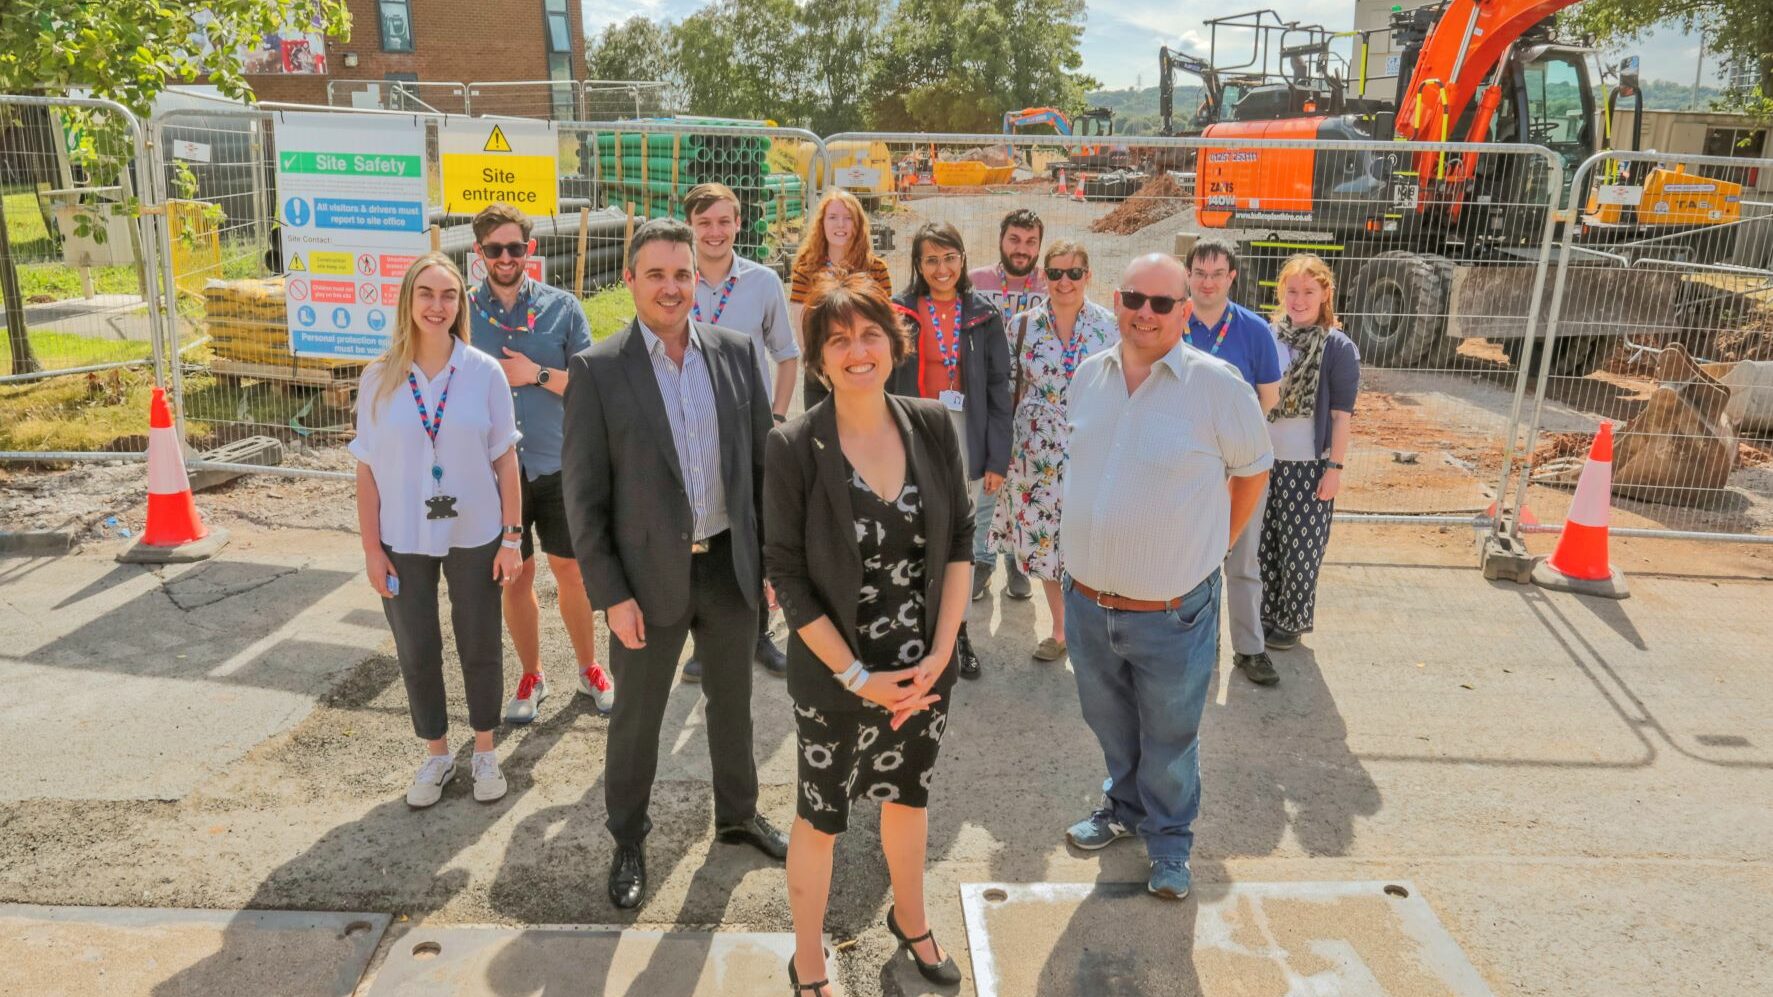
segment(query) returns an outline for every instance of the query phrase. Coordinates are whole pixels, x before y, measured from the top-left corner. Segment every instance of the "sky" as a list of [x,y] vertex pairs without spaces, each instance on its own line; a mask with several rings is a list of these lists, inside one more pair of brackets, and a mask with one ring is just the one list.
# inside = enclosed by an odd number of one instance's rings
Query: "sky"
[[[1155,85],[1157,48],[1164,43],[1205,57],[1208,47],[1202,19],[1246,8],[1193,0],[1094,0],[1089,4],[1082,50],[1085,71],[1110,88]],[[1641,55],[1643,78],[1691,82],[1699,52],[1699,41],[1676,30],[1661,31],[1626,49]],[[582,0],[588,34],[637,14],[655,19],[680,20],[701,6],[704,0]],[[1298,21],[1319,23],[1337,30],[1353,27],[1355,0],[1293,0],[1273,6]],[[1719,82],[1715,66],[1708,65],[1704,78],[1707,83]]]

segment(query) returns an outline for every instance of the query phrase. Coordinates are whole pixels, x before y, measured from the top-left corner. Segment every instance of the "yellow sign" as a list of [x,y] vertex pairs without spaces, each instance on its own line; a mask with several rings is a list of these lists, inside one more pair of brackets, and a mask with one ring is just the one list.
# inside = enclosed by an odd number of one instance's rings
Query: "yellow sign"
[[301,255],[299,253],[292,254],[288,267],[288,272],[298,272],[305,271],[307,268]]
[[[311,252],[309,259],[313,274],[320,275],[347,275],[353,273],[353,257],[349,252],[315,251]],[[292,266],[292,270],[297,268]]]
[[481,119],[451,119],[444,126],[440,135],[444,212],[454,214],[473,214],[494,203],[507,203],[532,216],[554,215],[558,205],[558,143],[551,123],[510,121],[495,124]]

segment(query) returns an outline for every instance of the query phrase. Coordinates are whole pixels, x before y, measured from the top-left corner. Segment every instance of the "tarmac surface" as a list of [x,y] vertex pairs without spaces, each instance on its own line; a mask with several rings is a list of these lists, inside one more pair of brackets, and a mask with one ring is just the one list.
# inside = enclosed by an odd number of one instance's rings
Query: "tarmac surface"
[[[1766,681],[1773,551],[1616,541],[1634,595],[1625,602],[1598,601],[1481,579],[1468,536],[1449,530],[1337,526],[1319,594],[1319,628],[1300,649],[1275,655],[1283,683],[1263,690],[1223,668],[1203,723],[1204,796],[1194,861],[1198,898],[1171,906],[1116,885],[1038,929],[1016,931],[995,958],[1046,957],[1087,936],[1092,959],[1144,959],[1176,918],[1211,923],[1201,912],[1229,891],[1258,884],[1407,882],[1488,989],[1501,994],[1773,994],[1773,849],[1766,801],[1773,798],[1773,689]],[[535,725],[499,735],[508,797],[479,806],[459,779],[435,809],[411,812],[401,798],[419,755],[380,611],[349,533],[230,520],[226,496],[206,500],[237,539],[212,563],[154,570],[113,565],[114,539],[59,559],[0,559],[0,725],[23,750],[0,776],[0,903],[231,910],[381,912],[394,917],[358,993],[396,992],[395,945],[425,930],[591,924],[666,933],[790,931],[783,872],[752,850],[714,844],[700,690],[682,685],[672,697],[648,848],[651,891],[639,911],[616,912],[603,897],[611,841],[601,825],[605,720],[571,691],[570,655],[544,579],[544,651],[555,687]],[[959,687],[932,799],[928,886],[932,927],[975,984],[961,893],[968,884],[1142,884],[1147,864],[1136,841],[1088,855],[1066,848],[1061,831],[1096,801],[1101,758],[1079,714],[1069,667],[1027,658],[1046,625],[1041,603],[1009,601],[995,587],[974,625],[987,675]],[[890,897],[873,810],[863,805],[840,844],[827,928],[844,994],[897,995],[929,992],[881,925]],[[758,672],[754,704],[763,811],[784,827],[791,818],[795,748],[784,685]],[[580,959],[551,974],[541,949],[507,944],[502,976],[473,971],[474,993],[599,993]],[[212,994],[225,969],[262,953],[243,932],[222,932],[196,958],[142,987],[70,992]],[[1179,993],[1287,993],[1217,963],[1201,945],[1173,949]],[[454,675],[454,738],[467,756],[465,712]],[[1375,959],[1410,955],[1394,933]],[[1069,976],[1028,992],[1067,994]],[[1113,919],[1150,919],[1117,933]]]

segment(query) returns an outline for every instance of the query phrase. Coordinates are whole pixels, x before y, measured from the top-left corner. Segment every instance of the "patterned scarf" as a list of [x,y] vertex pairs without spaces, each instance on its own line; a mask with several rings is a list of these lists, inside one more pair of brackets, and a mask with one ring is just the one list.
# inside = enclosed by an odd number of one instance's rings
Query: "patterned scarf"
[[1292,362],[1282,376],[1279,403],[1268,414],[1268,420],[1272,422],[1282,418],[1313,417],[1320,380],[1320,371],[1328,331],[1319,325],[1296,326],[1284,312],[1273,323],[1274,332],[1278,340],[1292,351]]

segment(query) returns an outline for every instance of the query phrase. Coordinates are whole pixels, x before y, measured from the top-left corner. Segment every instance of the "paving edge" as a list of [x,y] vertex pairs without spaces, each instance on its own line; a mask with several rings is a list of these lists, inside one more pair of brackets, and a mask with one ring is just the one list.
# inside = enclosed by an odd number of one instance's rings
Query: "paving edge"
[[42,531],[0,531],[0,556],[56,556],[70,554],[79,543],[79,531],[75,529]]

